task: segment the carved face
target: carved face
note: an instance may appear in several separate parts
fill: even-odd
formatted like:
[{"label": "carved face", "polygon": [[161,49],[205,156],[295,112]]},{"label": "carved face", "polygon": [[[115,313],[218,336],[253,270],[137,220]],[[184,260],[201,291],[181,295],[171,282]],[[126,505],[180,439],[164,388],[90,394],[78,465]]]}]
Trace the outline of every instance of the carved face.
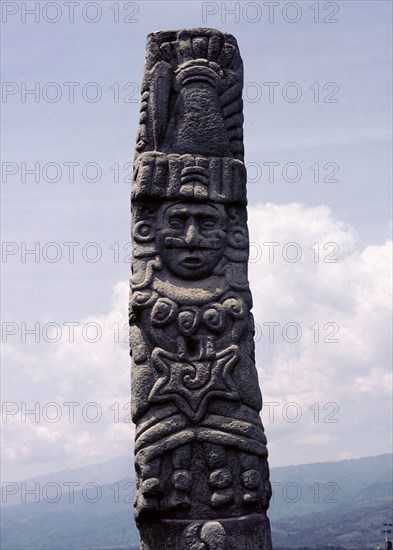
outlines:
[{"label": "carved face", "polygon": [[161,226],[157,232],[157,241],[163,262],[170,272],[181,278],[195,280],[204,278],[210,275],[222,257],[227,242],[226,219],[225,209],[222,205],[183,203],[178,203],[167,207],[163,213]]}]

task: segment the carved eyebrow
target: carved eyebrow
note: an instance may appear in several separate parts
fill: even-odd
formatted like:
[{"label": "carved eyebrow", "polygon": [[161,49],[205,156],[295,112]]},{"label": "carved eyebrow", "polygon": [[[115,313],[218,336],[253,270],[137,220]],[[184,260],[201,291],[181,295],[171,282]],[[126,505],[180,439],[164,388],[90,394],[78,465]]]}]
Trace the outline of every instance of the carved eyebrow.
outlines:
[{"label": "carved eyebrow", "polygon": [[180,214],[181,215],[185,215],[189,213],[189,211],[185,208],[183,208],[179,207],[173,210],[167,215],[170,217],[175,216]]},{"label": "carved eyebrow", "polygon": [[199,211],[194,212],[185,207],[183,207],[179,206],[171,210],[169,214],[166,214],[169,216],[183,214],[200,217],[202,216],[207,217],[221,217],[219,212],[214,208],[212,212],[210,209],[207,213],[205,210]]},{"label": "carved eyebrow", "polygon": [[203,212],[199,213],[196,213],[194,216],[199,219],[212,219],[217,220],[221,219],[220,215],[217,213],[210,213]]}]

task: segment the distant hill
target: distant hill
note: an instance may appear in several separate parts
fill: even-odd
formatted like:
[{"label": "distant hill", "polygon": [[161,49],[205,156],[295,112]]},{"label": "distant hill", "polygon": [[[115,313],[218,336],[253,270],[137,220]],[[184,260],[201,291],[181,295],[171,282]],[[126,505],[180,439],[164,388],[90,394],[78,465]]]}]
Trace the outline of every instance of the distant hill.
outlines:
[{"label": "distant hill", "polygon": [[[27,489],[31,489],[37,482],[42,489],[46,484],[57,483],[62,487],[63,491],[68,492],[67,483],[79,483],[80,488],[91,482],[100,485],[110,484],[127,477],[133,477],[134,473],[133,456],[122,456],[102,463],[98,463],[74,469],[63,470],[15,482],[19,489],[15,495],[10,494],[4,495],[6,483],[2,483],[2,500],[1,498],[2,505],[17,504],[21,503],[23,483]],[[26,495],[27,502],[33,502],[34,498]],[[75,493],[79,487],[75,485]]]},{"label": "distant hill", "polygon": [[381,530],[385,522],[392,523],[392,503],[387,501],[360,505],[354,505],[352,509],[341,508],[327,512],[321,512],[272,522],[272,535],[275,543],[275,547],[294,548],[305,546],[317,548],[331,544],[345,548],[364,549],[375,549],[378,544],[382,546],[383,538]]},{"label": "distant hill", "polygon": [[274,495],[269,514],[272,521],[292,516],[302,516],[310,513],[321,512],[333,512],[338,509],[378,502],[384,502],[392,497],[393,454],[385,454],[379,456],[348,460],[275,468],[271,469],[271,478]]},{"label": "distant hill", "polygon": [[[132,473],[132,463],[128,456],[107,462],[73,470],[67,470],[2,486],[1,531],[1,549],[7,550],[139,550],[137,529],[132,518],[135,483]],[[277,468],[271,470],[274,497],[269,511],[275,550],[286,548],[311,549],[327,547],[331,550],[348,548],[359,549],[374,548],[383,542],[381,530],[385,522],[392,523],[392,454],[359,459]]]}]

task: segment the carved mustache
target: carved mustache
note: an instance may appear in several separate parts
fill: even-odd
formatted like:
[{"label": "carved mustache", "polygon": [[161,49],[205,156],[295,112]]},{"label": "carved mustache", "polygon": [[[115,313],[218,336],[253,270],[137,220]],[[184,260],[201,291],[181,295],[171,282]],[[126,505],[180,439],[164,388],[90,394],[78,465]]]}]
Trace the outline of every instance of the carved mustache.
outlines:
[{"label": "carved mustache", "polygon": [[200,238],[191,244],[183,238],[173,237],[165,237],[165,246],[169,248],[180,249],[190,249],[194,248],[207,249],[212,249],[217,250],[221,248],[222,244],[222,240],[218,238]]}]

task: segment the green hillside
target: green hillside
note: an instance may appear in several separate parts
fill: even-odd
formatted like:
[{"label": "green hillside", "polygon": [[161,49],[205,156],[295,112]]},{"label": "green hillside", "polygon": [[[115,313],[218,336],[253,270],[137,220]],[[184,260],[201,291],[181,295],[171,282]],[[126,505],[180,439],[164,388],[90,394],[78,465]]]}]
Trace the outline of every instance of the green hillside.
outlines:
[{"label": "green hillside", "polygon": [[[138,532],[132,517],[135,482],[131,476],[116,481],[116,473],[123,473],[128,470],[129,458],[121,459],[79,470],[64,471],[24,481],[12,486],[15,494],[10,496],[10,485],[3,484],[1,516],[1,549],[6,550],[131,550],[138,548]],[[385,522],[392,523],[392,454],[359,459],[279,468],[272,468],[271,475],[274,493],[269,515],[271,520],[273,541],[275,550],[286,548],[309,549],[374,549],[384,541],[381,530]],[[40,502],[32,502],[34,495],[26,493],[35,488]]]}]

